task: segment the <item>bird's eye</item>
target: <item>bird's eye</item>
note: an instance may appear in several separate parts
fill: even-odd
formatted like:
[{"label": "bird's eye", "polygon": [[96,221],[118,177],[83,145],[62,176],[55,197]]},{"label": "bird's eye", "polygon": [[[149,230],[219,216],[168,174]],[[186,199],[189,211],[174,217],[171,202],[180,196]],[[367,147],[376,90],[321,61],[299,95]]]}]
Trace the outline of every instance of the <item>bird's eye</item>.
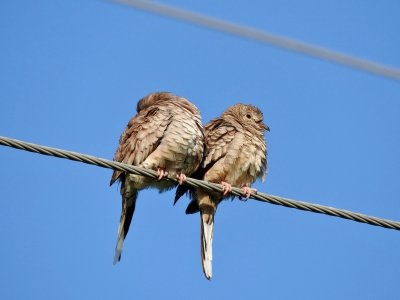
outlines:
[{"label": "bird's eye", "polygon": [[250,116],[252,115],[248,114],[245,116],[249,119],[252,117]]}]

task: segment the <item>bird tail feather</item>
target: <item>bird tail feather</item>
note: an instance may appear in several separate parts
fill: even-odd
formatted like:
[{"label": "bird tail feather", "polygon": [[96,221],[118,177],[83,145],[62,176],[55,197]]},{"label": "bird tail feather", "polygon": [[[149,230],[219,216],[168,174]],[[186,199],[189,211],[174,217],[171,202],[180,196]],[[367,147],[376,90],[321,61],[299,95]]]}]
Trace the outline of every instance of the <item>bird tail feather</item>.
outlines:
[{"label": "bird tail feather", "polygon": [[213,214],[206,213],[201,211],[201,254],[203,271],[207,279],[211,281],[212,273],[212,244],[213,238],[214,218]]},{"label": "bird tail feather", "polygon": [[123,193],[122,198],[123,198],[122,209],[118,231],[118,236],[116,245],[115,250],[114,262],[113,263],[114,265],[120,261],[123,247],[124,241],[129,229],[135,209],[136,201],[138,192],[136,190],[132,193],[127,198],[127,194]]}]

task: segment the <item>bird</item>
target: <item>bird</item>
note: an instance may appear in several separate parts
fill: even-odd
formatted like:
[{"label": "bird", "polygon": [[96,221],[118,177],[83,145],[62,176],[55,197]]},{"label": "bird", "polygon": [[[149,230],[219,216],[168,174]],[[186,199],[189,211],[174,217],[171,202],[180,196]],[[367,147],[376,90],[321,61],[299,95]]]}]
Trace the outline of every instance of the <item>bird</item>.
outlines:
[{"label": "bird", "polygon": [[188,191],[191,201],[186,210],[187,215],[200,212],[201,228],[201,254],[202,266],[205,277],[210,281],[212,277],[212,246],[214,226],[214,217],[219,203],[223,200],[233,196],[229,195],[233,186],[242,188],[246,198],[256,191],[249,186],[258,178],[264,181],[267,168],[267,147],[265,139],[265,132],[270,130],[268,126],[263,123],[263,115],[260,109],[253,105],[238,103],[225,110],[220,117],[212,120],[205,126],[205,137],[206,151],[201,165],[192,177],[222,185],[222,192],[209,192],[199,188],[190,188],[186,186],[178,186],[175,196],[175,202]]},{"label": "bird", "polygon": [[136,110],[137,114],[131,118],[126,128],[120,137],[119,144],[114,156],[114,161],[157,171],[157,180],[148,177],[126,173],[114,169],[110,182],[110,186],[117,181],[121,183],[120,191],[122,198],[122,208],[114,259],[114,264],[120,261],[124,242],[128,232],[134,212],[139,191],[148,188],[157,188],[160,193],[175,187],[176,183],[172,181],[160,180],[168,176],[176,177],[180,185],[186,180],[186,176],[190,175],[197,170],[202,160],[205,146],[204,141],[204,129],[202,125],[200,112],[197,107],[186,99],[175,95],[169,92],[157,92],[149,94],[138,101]]}]

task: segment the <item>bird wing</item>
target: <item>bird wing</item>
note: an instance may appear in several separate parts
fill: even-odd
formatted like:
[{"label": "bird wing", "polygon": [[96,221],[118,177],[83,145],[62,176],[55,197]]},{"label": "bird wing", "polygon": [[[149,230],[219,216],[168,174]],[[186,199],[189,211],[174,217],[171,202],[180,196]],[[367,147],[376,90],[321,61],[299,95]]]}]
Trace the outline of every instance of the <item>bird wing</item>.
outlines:
[{"label": "bird wing", "polygon": [[[173,116],[169,111],[168,106],[162,105],[153,105],[141,111],[130,120],[125,130],[120,138],[119,145],[114,157],[114,161],[120,162],[130,165],[139,165],[156,149],[162,139],[167,128],[170,123]],[[110,183],[111,186],[116,180],[120,179],[122,172],[117,170],[114,170]]]}]

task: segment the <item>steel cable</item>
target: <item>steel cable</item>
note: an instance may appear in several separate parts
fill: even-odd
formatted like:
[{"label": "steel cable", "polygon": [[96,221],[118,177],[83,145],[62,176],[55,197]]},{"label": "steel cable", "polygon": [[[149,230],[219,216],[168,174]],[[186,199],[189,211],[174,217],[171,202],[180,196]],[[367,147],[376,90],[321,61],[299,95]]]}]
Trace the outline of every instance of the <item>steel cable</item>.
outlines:
[{"label": "steel cable", "polygon": [[160,15],[185,22],[209,28],[213,30],[235,35],[244,38],[254,40],[280,48],[339,64],[366,72],[400,81],[400,69],[345,54],[325,48],[275,34],[223,20],[211,17],[190,11],[150,1],[142,0],[112,0],[113,2],[129,6],[155,14]]},{"label": "steel cable", "polygon": [[[0,145],[6,146],[35,153],[67,159],[89,164],[105,168],[114,169],[138,175],[147,176],[156,179],[158,174],[155,171],[142,168],[84,154],[35,144],[0,136]],[[333,216],[367,224],[396,230],[400,230],[400,222],[379,218],[336,208],[289,199],[263,193],[257,192],[251,194],[250,199],[252,199],[277,205]],[[186,184],[193,187],[199,187],[209,191],[222,191],[222,185],[187,177]],[[232,194],[241,197],[245,197],[243,192],[240,188],[233,187]],[[167,178],[166,180],[172,180],[176,182],[175,178]]]}]

